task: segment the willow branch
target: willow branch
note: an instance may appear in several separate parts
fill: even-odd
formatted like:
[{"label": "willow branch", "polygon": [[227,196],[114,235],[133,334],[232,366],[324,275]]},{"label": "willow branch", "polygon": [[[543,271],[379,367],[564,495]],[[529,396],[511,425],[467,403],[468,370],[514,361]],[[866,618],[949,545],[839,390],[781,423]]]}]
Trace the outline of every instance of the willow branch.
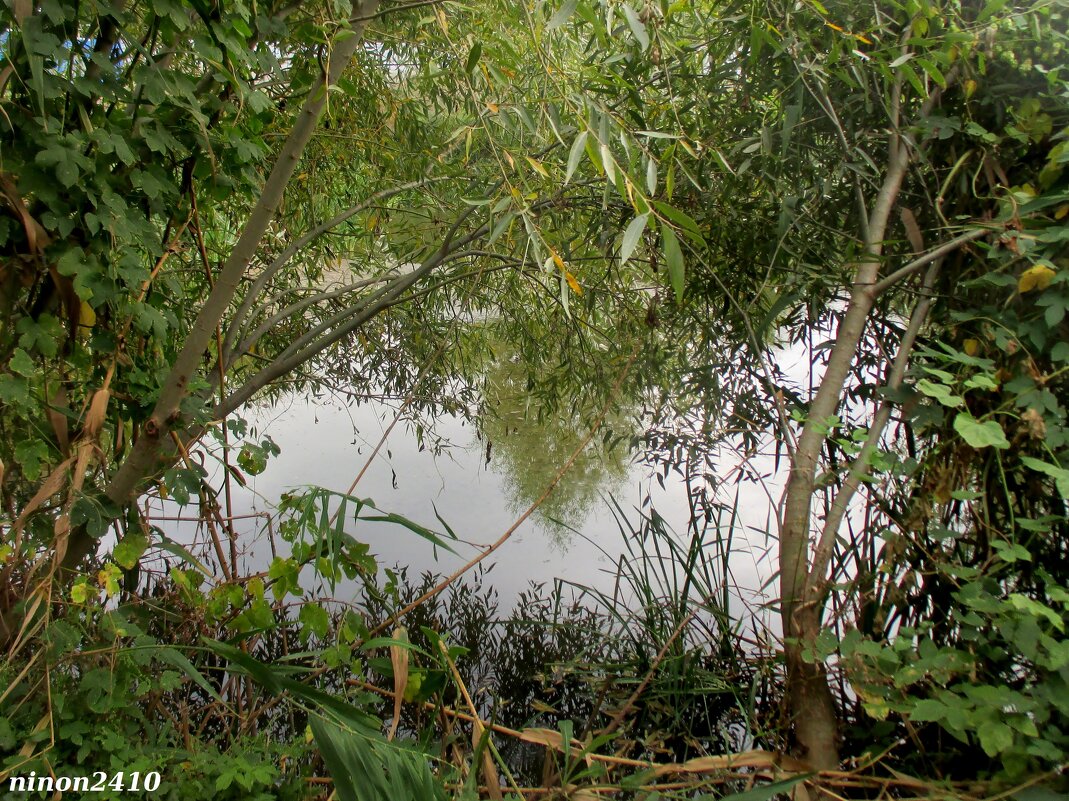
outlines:
[{"label": "willow branch", "polygon": [[383,275],[347,284],[328,291],[317,293],[306,297],[281,309],[262,323],[242,340],[227,356],[226,369],[232,367],[237,358],[247,353],[264,335],[281,322],[317,303],[334,299],[370,286],[389,281],[392,276]]},{"label": "willow branch", "polygon": [[[313,358],[331,345],[343,338],[388,307],[415,283],[441,265],[447,254],[439,253],[416,269],[393,280],[390,284],[359,303],[342,311],[299,338],[282,354],[219,404],[216,410],[217,417],[233,411],[270,383]],[[484,231],[485,226],[472,236]]]},{"label": "willow branch", "polygon": [[[835,498],[829,511],[811,561],[811,567],[805,593],[807,599],[819,603],[830,582],[828,569],[839,530],[849,505],[867,472],[873,454],[890,419],[892,403],[885,398],[878,409],[861,449],[851,464],[847,478]],[[929,268],[921,290],[921,296],[912,313],[888,376],[887,387],[893,392],[901,387],[913,347],[930,309],[932,301],[932,289],[941,267],[941,260],[936,260]]]},{"label": "willow branch", "polygon": [[448,180],[448,177],[431,178],[427,177],[375,193],[356,205],[346,210],[302,235],[273,260],[257,277],[250,286],[242,302],[230,322],[223,348],[229,357],[233,342],[244,319],[263,292],[270,280],[299,252],[316,239],[370,207],[404,192],[424,186],[430,183]]},{"label": "willow branch", "polygon": [[[156,471],[159,457],[169,439],[169,431],[179,422],[181,402],[188,396],[190,383],[197,372],[214,335],[273,219],[303,151],[313,135],[326,104],[329,87],[336,84],[362,42],[364,22],[350,21],[347,33],[335,46],[328,67],[312,87],[264,186],[261,195],[240,236],[215,281],[214,287],[198,314],[171,369],[162,384],[156,404],[131,452],[108,484],[106,495],[115,503],[124,504],[134,495],[142,482]],[[88,553],[94,542],[86,531],[79,529],[64,559],[64,567],[72,568]],[[354,7],[354,17],[375,12],[380,0],[362,0]]]},{"label": "willow branch", "polygon": [[874,297],[879,295],[903,279],[915,273],[932,262],[942,258],[966,244],[990,233],[989,229],[979,228],[962,235],[926,253],[872,285],[870,291]]}]

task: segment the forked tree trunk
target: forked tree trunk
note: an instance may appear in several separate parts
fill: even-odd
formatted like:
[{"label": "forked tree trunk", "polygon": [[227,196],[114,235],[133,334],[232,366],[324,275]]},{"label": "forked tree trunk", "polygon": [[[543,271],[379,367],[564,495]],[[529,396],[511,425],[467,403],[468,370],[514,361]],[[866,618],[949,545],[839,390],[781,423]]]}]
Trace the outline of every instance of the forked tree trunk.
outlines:
[{"label": "forked tree trunk", "polygon": [[[120,507],[134,500],[146,482],[175,458],[171,446],[170,431],[182,431],[187,423],[181,415],[181,404],[190,394],[189,387],[200,366],[221,321],[232,303],[246,273],[275,215],[302,154],[317,128],[326,104],[329,88],[336,84],[362,43],[364,29],[377,11],[381,0],[355,0],[351,5],[352,12],[347,31],[338,37],[327,65],[311,89],[263,187],[261,194],[226,262],[214,278],[212,290],[200,309],[176,359],[161,387],[157,402],[150,417],[142,424],[138,440],[105,489],[106,497]],[[71,529],[66,547],[56,546],[61,555],[60,569],[68,577],[97,544],[83,525]],[[18,608],[19,599],[0,599],[0,650],[6,649],[15,639],[23,625],[24,612]],[[24,587],[22,600],[28,600],[31,587]]]},{"label": "forked tree trunk", "polygon": [[[836,330],[835,341],[806,420],[791,457],[791,471],[784,497],[780,534],[780,600],[785,651],[788,713],[793,727],[797,755],[817,770],[833,770],[839,767],[839,720],[824,664],[813,655],[827,597],[828,575],[839,526],[825,527],[811,551],[809,538],[813,530],[812,503],[820,460],[828,434],[830,420],[839,412],[844,391],[875,299],[887,226],[910,162],[908,146],[892,132],[887,170],[870,209],[865,207],[859,186],[859,213],[865,246],[864,256],[854,270],[849,302]],[[921,110],[927,115],[937,96],[933,95]],[[809,651],[811,661],[802,658]],[[892,115],[897,125],[896,109]]]}]

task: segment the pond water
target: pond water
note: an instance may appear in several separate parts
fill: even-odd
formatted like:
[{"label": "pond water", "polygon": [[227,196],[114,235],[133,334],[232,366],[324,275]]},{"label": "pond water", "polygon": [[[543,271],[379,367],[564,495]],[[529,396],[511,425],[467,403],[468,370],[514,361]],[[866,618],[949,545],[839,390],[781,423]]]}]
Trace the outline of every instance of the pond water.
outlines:
[{"label": "pond water", "polygon": [[[371,454],[395,416],[395,407],[374,401],[351,406],[338,402],[297,398],[254,409],[246,418],[259,435],[268,434],[282,450],[259,476],[249,476],[247,488],[234,487],[233,510],[241,537],[241,566],[247,573],[266,569],[272,553],[262,518],[245,517],[260,512],[271,514],[283,493],[311,485],[345,493],[370,457],[371,462],[352,495],[370,500],[383,512],[398,514],[436,531],[444,531],[443,520],[458,538],[450,554],[398,525],[369,521],[349,522],[346,531],[368,546],[382,568],[407,564],[411,578],[425,571],[447,575],[480,553],[509,529],[530,503],[532,480],[544,488],[544,476],[522,475],[544,455],[559,451],[548,440],[560,433],[533,421],[518,421],[512,430],[519,439],[519,452],[490,448],[469,422],[446,415],[436,420],[434,433],[444,441],[437,453],[421,446],[413,427],[400,421],[376,456]],[[690,514],[685,481],[672,471],[658,481],[649,468],[625,453],[615,453],[616,469],[601,469],[594,458],[561,481],[580,481],[579,502],[550,503],[550,507],[565,518],[556,523],[536,512],[485,563],[493,566],[484,581],[495,589],[505,610],[531,582],[549,585],[557,579],[613,593],[618,559],[628,550],[613,511],[610,495],[633,522],[654,507],[681,542],[687,539]],[[747,618],[747,610],[775,628],[774,615],[757,609],[774,594],[775,587],[760,592],[774,571],[775,551],[764,535],[771,510],[768,488],[742,483],[731,565],[732,611]],[[170,504],[150,508],[150,514],[174,539],[194,545],[212,562],[208,534],[195,520],[195,507],[185,509],[186,522],[174,520],[176,509]],[[340,583],[334,596],[341,601],[356,588]],[[280,552],[287,545],[276,537]]]}]

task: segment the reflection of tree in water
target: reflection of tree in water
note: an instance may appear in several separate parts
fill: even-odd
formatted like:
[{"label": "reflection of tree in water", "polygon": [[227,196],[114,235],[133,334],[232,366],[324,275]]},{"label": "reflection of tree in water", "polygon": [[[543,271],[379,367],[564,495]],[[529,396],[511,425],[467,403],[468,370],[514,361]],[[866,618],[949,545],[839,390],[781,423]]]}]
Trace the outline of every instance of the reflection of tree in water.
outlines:
[{"label": "reflection of tree in water", "polygon": [[[534,393],[526,371],[517,361],[500,356],[486,368],[485,403],[478,425],[486,455],[495,472],[504,474],[510,508],[519,513],[538,499],[587,434],[600,409],[585,409],[569,401],[551,402]],[[601,493],[617,489],[627,477],[629,462],[628,445],[634,433],[634,426],[625,408],[608,414],[599,432],[538,510],[538,515],[549,527],[559,544],[565,544],[569,527],[579,528],[591,510],[601,503]]]}]

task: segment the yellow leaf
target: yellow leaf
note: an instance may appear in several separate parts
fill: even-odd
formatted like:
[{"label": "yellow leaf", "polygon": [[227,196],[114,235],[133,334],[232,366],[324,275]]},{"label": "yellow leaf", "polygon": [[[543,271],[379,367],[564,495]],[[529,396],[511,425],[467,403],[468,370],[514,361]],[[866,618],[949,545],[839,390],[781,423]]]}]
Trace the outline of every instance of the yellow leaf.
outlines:
[{"label": "yellow leaf", "polygon": [[514,159],[510,153],[506,150],[503,151],[506,160],[509,164],[510,168],[515,169],[515,164]]},{"label": "yellow leaf", "polygon": [[120,590],[119,580],[122,576],[122,572],[116,564],[108,563],[97,575],[97,583],[105,592],[108,597],[118,595]]},{"label": "yellow leaf", "polygon": [[971,79],[969,79],[964,82],[964,87],[966,99],[968,99],[972,97],[976,90],[978,85],[976,81]]},{"label": "yellow leaf", "polygon": [[890,710],[889,704],[883,701],[874,701],[872,702],[863,702],[863,709],[869,716],[877,720],[886,720]]},{"label": "yellow leaf", "polygon": [[550,178],[549,174],[541,163],[537,160],[527,155],[526,159],[533,169],[545,178]]},{"label": "yellow leaf", "polygon": [[582,295],[583,291],[576,278],[567,268],[563,260],[556,251],[551,251],[551,257],[555,265],[560,269],[564,276],[566,281],[573,292],[578,295]]},{"label": "yellow leaf", "polygon": [[1050,268],[1044,265],[1037,265],[1025,271],[1019,278],[1018,287],[1020,293],[1025,293],[1037,289],[1042,290],[1048,287],[1056,273]]},{"label": "yellow leaf", "polygon": [[418,670],[410,673],[405,687],[403,696],[405,701],[410,702],[414,702],[418,697],[422,685],[423,677],[423,672]]},{"label": "yellow leaf", "polygon": [[1069,204],[1064,204],[1055,210],[1054,216],[1056,220],[1060,220],[1066,217],[1069,212]]},{"label": "yellow leaf", "polygon": [[498,105],[492,102],[487,101],[486,104],[487,108],[493,113],[498,113],[499,109]]},{"label": "yellow leaf", "polygon": [[79,326],[86,329],[92,329],[95,325],[97,317],[94,309],[85,300],[80,301],[79,320]]},{"label": "yellow leaf", "polygon": [[965,353],[970,356],[975,356],[979,350],[979,341],[973,338],[970,338],[963,341],[963,348]]},{"label": "yellow leaf", "polygon": [[89,585],[86,581],[85,582],[77,583],[71,588],[70,594],[72,603],[77,604],[84,604],[89,597]]},{"label": "yellow leaf", "polygon": [[[390,645],[390,659],[393,670],[394,686],[394,703],[393,716],[387,737],[388,741],[394,738],[399,724],[402,700],[404,696],[409,677],[409,665],[410,653],[408,648],[397,645]],[[407,630],[403,627],[397,627],[393,634],[393,639],[402,642],[408,642]]]}]

